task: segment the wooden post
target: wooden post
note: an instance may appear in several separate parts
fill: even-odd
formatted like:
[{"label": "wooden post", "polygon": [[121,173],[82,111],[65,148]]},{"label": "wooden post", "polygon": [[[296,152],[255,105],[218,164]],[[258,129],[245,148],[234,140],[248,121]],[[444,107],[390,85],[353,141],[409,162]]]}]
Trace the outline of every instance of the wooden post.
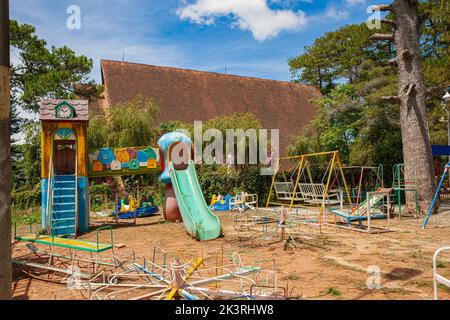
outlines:
[{"label": "wooden post", "polygon": [[9,37],[9,0],[0,0],[0,179],[1,183],[0,192],[0,300],[7,300],[11,299],[12,292],[11,288],[12,282],[11,239],[11,152],[10,129],[10,56],[9,52],[10,48]]}]

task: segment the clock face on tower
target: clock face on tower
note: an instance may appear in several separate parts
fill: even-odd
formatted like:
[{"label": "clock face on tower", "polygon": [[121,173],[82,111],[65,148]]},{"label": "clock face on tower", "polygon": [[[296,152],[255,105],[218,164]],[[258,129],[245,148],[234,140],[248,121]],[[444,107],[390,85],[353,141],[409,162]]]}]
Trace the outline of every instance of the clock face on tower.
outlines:
[{"label": "clock face on tower", "polygon": [[73,109],[74,108],[67,104],[62,104],[56,107],[56,118],[60,118],[65,119],[73,118],[74,114]]}]

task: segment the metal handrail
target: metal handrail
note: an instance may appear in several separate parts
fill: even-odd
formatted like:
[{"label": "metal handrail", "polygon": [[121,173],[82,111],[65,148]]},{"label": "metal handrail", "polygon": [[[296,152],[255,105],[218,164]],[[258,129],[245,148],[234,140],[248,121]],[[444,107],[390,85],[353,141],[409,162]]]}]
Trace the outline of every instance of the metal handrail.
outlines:
[{"label": "metal handrail", "polygon": [[[437,259],[441,252],[446,251],[450,251],[450,247],[442,247],[436,251],[433,257],[433,274],[434,300],[438,300],[438,285],[437,276],[439,276],[437,273]],[[443,278],[442,275],[441,278]]]},{"label": "metal handrail", "polygon": [[[75,191],[75,216],[74,231],[75,237],[77,236],[78,226],[78,155],[76,151],[75,158],[75,187],[74,185]],[[78,148],[78,146],[75,147]]]},{"label": "metal handrail", "polygon": [[110,242],[112,246],[114,245],[113,240],[113,235],[112,226],[105,226],[98,228],[96,231],[96,240],[97,250],[99,250],[99,239],[100,231],[105,230],[109,230],[110,232]]}]

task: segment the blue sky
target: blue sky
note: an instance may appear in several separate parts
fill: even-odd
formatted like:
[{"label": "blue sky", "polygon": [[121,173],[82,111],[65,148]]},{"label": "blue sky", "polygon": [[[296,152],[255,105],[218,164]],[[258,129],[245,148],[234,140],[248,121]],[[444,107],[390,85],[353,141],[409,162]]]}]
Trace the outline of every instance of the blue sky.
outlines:
[{"label": "blue sky", "polygon": [[[316,38],[345,24],[363,22],[368,18],[367,7],[380,1],[362,0],[168,0],[163,1],[145,0],[12,0],[11,5],[11,18],[35,25],[39,36],[46,39],[49,45],[61,46],[66,45],[94,60],[94,68],[90,77],[101,82],[99,63],[100,59],[121,60],[124,53],[125,61],[218,72],[226,72],[233,74],[289,81],[291,77],[287,63],[288,59],[301,53],[305,45],[310,45]],[[78,5],[81,11],[81,30],[69,30],[66,26],[66,21],[70,15],[65,12],[70,5]]]}]

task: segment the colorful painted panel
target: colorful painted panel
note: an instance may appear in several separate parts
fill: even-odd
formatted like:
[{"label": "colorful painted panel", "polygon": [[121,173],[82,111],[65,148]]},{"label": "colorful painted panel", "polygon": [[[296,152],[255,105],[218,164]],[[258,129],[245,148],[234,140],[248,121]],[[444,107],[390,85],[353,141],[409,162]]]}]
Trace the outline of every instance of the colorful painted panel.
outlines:
[{"label": "colorful painted panel", "polygon": [[128,147],[124,148],[100,148],[89,153],[89,176],[92,177],[113,176],[126,175],[149,174],[156,174],[160,172],[161,165],[159,157],[159,149],[150,147]]},{"label": "colorful painted panel", "polygon": [[59,129],[58,129],[54,136],[54,140],[76,140],[76,136],[74,132],[70,129],[66,128],[61,128]]}]

